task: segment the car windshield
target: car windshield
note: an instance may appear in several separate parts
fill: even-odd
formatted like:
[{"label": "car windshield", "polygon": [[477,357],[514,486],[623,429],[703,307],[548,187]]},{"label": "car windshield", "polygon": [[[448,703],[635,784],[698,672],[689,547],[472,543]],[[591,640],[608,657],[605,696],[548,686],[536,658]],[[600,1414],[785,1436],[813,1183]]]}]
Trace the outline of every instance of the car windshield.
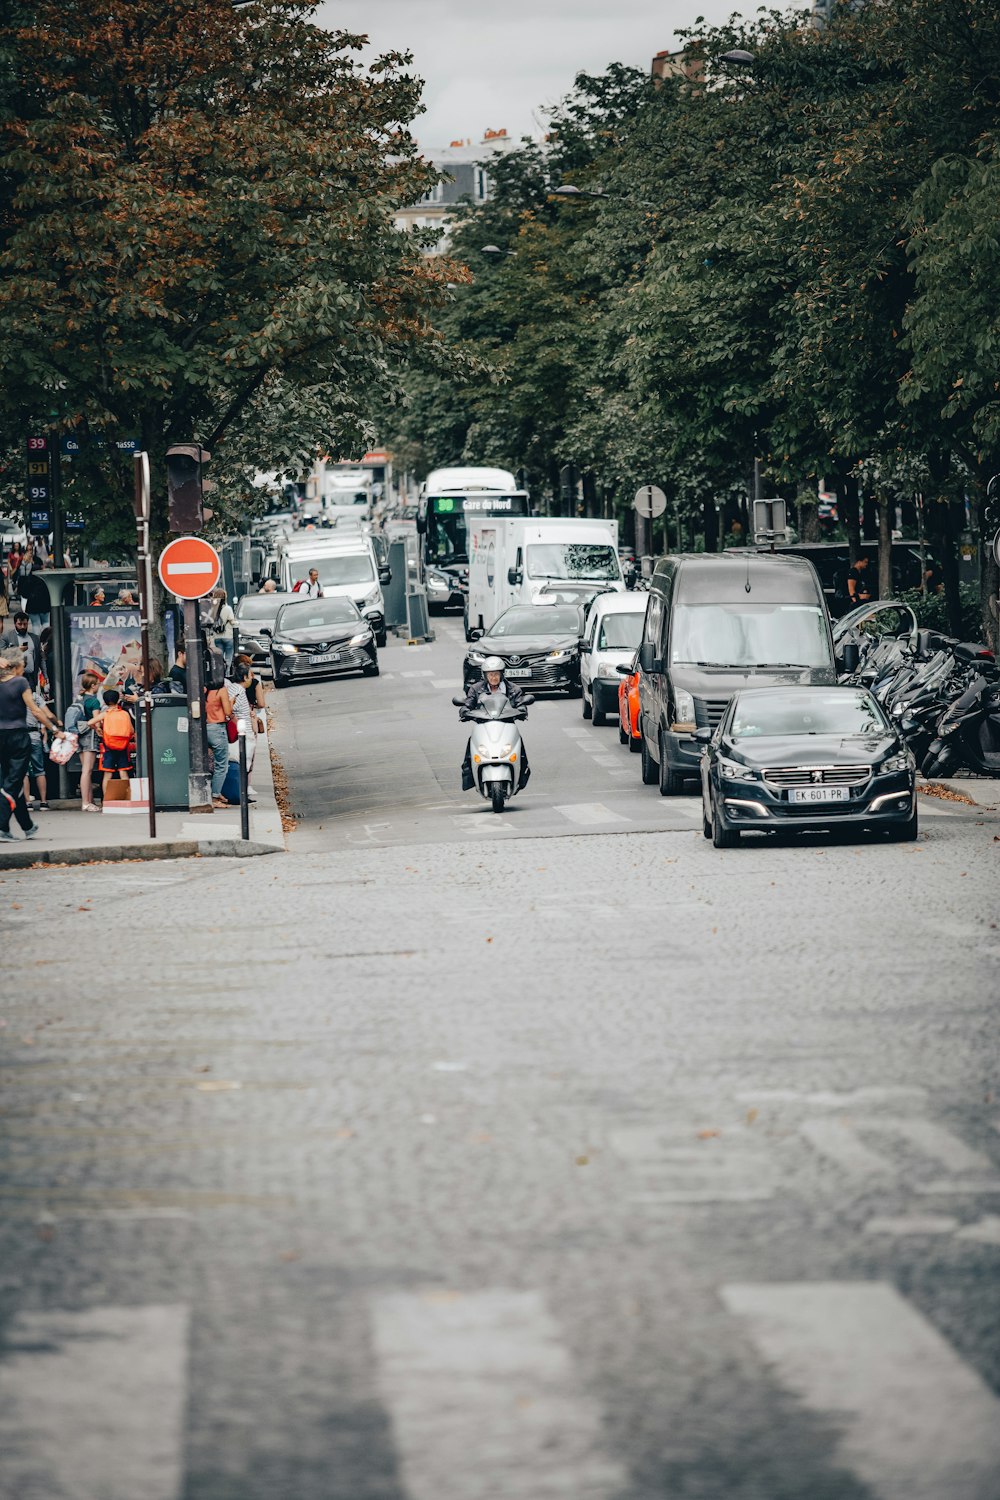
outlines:
[{"label": "car windshield", "polygon": [[315,557],[306,559],[292,559],[291,570],[296,579],[306,579],[311,568],[317,569],[321,586],[337,586],[372,582],[374,575],[371,556],[367,551]]},{"label": "car windshield", "polygon": [[280,630],[297,630],[358,622],[361,618],[359,611],[351,600],[343,598],[329,598],[290,603],[282,607],[276,621],[276,628]]},{"label": "car windshield", "polygon": [[491,637],[557,635],[577,635],[579,628],[579,615],[576,609],[571,607],[549,607],[535,608],[524,606],[509,609],[497,619],[488,632]]},{"label": "car windshield", "polygon": [[815,735],[882,735],[888,731],[888,724],[880,707],[870,693],[849,689],[832,689],[819,692],[807,689],[787,691],[776,690],[740,696],[734,708],[730,737],[734,740],[753,737]]},{"label": "car windshield", "polygon": [[617,553],[609,546],[573,543],[530,544],[527,548],[527,572],[529,577],[582,580],[616,580],[621,577]]},{"label": "car windshield", "polygon": [[813,605],[741,602],[680,605],[674,608],[671,635],[671,662],[676,665],[761,668],[771,666],[821,667],[831,665],[825,613]]},{"label": "car windshield", "polygon": [[598,649],[624,649],[633,650],[640,644],[644,620],[644,611],[609,613],[603,617],[598,638]]},{"label": "car windshield", "polygon": [[235,612],[240,620],[265,620],[272,619],[280,608],[287,602],[286,598],[275,592],[245,596],[239,603]]}]

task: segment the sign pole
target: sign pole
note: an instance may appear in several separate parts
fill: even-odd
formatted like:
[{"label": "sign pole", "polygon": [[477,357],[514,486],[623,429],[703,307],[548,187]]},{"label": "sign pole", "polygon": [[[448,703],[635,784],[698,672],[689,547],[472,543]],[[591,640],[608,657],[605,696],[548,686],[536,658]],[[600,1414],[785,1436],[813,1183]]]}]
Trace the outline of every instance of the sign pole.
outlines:
[{"label": "sign pole", "polygon": [[149,832],[151,840],[156,838],[154,743],[152,716],[153,706],[150,677],[149,629],[153,599],[149,552],[150,472],[148,455],[144,452],[134,454],[134,504],[138,541],[137,553],[141,612],[141,646],[144,682],[142,701],[145,737],[145,767],[148,784]]},{"label": "sign pole", "polygon": [[213,808],[208,770],[208,751],[205,713],[205,674],[199,601],[215,589],[221,575],[221,561],[217,550],[197,536],[182,536],[169,543],[160,556],[158,564],[159,576],[165,589],[183,601],[189,717],[189,812],[194,813],[211,813]]}]

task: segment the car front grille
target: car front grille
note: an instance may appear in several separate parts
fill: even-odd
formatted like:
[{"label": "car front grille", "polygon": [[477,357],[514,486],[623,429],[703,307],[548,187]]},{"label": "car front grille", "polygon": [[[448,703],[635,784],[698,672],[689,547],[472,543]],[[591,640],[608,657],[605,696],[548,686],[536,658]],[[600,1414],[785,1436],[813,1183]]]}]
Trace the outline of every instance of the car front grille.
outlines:
[{"label": "car front grille", "polygon": [[817,766],[766,768],[761,773],[766,783],[777,788],[802,787],[812,785],[834,785],[856,787],[864,785],[870,778],[872,773],[870,765]]},{"label": "car front grille", "polygon": [[730,698],[711,698],[695,697],[695,721],[698,727],[710,727],[714,729],[718,726],[730,702]]}]

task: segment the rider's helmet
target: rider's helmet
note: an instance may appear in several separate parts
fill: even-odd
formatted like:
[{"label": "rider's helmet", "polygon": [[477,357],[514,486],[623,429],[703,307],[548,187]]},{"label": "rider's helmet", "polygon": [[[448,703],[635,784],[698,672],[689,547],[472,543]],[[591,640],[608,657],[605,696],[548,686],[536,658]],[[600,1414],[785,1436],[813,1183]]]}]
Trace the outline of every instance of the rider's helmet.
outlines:
[{"label": "rider's helmet", "polygon": [[490,672],[496,672],[503,673],[505,670],[505,664],[503,660],[496,656],[492,656],[485,659],[482,665],[482,671],[484,675]]}]

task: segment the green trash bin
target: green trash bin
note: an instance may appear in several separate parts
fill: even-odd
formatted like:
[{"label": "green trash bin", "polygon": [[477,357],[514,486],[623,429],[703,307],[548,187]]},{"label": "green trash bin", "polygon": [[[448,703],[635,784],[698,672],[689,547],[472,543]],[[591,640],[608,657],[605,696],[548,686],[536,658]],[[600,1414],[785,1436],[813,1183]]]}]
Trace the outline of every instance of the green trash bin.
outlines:
[{"label": "green trash bin", "polygon": [[[189,753],[189,725],[187,700],[184,695],[154,695],[152,713],[155,808],[161,811],[188,809]],[[146,745],[143,705],[136,705],[136,775],[145,777]]]}]

